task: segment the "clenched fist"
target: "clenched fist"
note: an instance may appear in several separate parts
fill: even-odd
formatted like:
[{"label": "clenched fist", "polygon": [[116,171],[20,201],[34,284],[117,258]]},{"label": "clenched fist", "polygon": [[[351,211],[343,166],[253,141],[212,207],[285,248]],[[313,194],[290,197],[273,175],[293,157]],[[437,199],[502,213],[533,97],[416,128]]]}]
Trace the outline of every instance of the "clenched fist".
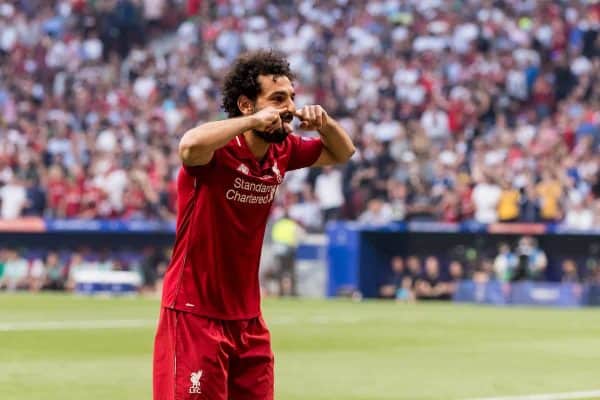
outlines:
[{"label": "clenched fist", "polygon": [[295,115],[302,121],[299,128],[305,130],[318,130],[326,126],[329,120],[328,114],[326,112],[320,105],[309,105],[296,110]]},{"label": "clenched fist", "polygon": [[264,108],[252,115],[253,120],[254,124],[254,129],[265,132],[272,132],[278,129],[282,129],[282,120],[280,114],[285,112],[285,109],[279,109],[271,106]]}]

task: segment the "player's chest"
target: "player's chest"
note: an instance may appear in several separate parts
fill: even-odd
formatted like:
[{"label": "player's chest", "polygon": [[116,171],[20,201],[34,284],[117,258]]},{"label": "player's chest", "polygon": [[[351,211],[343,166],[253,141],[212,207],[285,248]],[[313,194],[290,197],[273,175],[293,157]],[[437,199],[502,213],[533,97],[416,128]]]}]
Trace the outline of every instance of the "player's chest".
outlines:
[{"label": "player's chest", "polygon": [[223,197],[229,206],[233,208],[263,207],[267,210],[271,206],[278,186],[282,183],[287,163],[283,160],[275,158],[267,158],[262,162],[248,157],[240,158],[232,154],[225,154],[220,161],[218,179],[214,180],[216,192]]}]

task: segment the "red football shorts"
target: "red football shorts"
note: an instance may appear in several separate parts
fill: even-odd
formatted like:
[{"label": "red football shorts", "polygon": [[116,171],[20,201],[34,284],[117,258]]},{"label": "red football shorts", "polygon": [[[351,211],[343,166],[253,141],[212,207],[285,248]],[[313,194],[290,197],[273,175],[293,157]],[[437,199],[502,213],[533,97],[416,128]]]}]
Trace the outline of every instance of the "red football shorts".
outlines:
[{"label": "red football shorts", "polygon": [[153,400],[272,400],[274,391],[273,356],[270,344],[270,334],[262,317],[247,320],[229,321],[206,318],[190,313],[162,308],[155,340],[153,374]]}]

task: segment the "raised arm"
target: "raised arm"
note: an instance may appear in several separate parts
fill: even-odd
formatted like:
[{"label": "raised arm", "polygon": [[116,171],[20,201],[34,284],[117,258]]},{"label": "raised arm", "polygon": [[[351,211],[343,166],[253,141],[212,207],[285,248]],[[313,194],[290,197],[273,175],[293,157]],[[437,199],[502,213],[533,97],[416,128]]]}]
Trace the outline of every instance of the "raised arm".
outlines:
[{"label": "raised arm", "polygon": [[201,125],[186,132],[180,141],[179,146],[179,155],[183,163],[188,166],[196,166],[208,164],[212,158],[215,150],[226,145],[230,140],[246,131],[253,129],[265,131],[269,131],[281,125],[280,112],[282,111],[273,107],[266,107],[255,114],[218,121],[209,122]]},{"label": "raised arm", "polygon": [[317,130],[320,135],[323,146],[321,154],[313,166],[323,166],[344,163],[348,161],[355,151],[355,147],[347,132],[342,128],[340,124],[327,114],[321,106],[315,105],[303,107],[295,113],[302,121],[300,128],[307,130]]}]

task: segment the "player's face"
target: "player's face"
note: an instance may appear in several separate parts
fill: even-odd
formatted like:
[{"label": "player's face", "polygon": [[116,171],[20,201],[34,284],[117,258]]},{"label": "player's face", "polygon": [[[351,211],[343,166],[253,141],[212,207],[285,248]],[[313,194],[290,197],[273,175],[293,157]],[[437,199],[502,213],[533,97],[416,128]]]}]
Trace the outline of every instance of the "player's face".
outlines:
[{"label": "player's face", "polygon": [[261,92],[258,96],[255,103],[255,112],[270,106],[287,110],[282,119],[283,122],[281,127],[270,133],[254,130],[255,134],[264,140],[271,143],[279,143],[284,141],[287,136],[292,130],[290,123],[292,121],[295,110],[294,98],[295,94],[291,81],[286,76],[261,75],[258,79],[261,85]]}]

